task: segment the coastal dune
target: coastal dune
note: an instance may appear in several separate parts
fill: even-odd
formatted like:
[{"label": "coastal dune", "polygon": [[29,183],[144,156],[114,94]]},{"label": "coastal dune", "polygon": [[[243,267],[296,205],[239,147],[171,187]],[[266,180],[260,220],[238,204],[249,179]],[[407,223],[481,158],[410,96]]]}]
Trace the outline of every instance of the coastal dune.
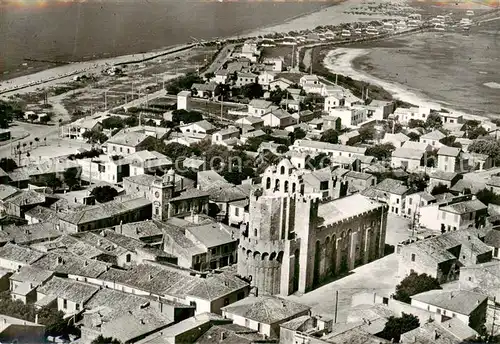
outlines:
[{"label": "coastal dune", "polygon": [[[369,49],[349,48],[337,48],[328,52],[323,62],[324,66],[333,74],[341,74],[352,78],[353,79],[363,81],[383,88],[391,94],[396,99],[421,107],[425,107],[438,110],[442,109],[442,104],[429,98],[415,90],[412,90],[398,83],[387,81],[357,70],[353,66],[353,61],[357,58],[365,55],[369,53]],[[474,115],[460,111],[458,111],[446,106],[446,108],[469,119],[483,119],[483,117]]]}]

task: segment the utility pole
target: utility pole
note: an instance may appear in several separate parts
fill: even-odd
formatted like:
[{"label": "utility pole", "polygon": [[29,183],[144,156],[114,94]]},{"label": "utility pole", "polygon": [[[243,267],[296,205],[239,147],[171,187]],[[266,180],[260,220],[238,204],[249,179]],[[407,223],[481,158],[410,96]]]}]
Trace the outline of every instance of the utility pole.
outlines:
[{"label": "utility pole", "polygon": [[312,75],[313,67],[313,59],[314,51],[314,47],[312,47],[311,50],[310,65],[310,75]]},{"label": "utility pole", "polygon": [[223,93],[221,93],[221,111],[220,109],[221,122],[223,122]]},{"label": "utility pole", "polygon": [[338,298],[339,292],[340,291],[336,290],[336,294],[335,307],[334,320],[334,324],[338,323],[337,322],[337,316],[338,312],[337,314],[338,308]]},{"label": "utility pole", "polygon": [[495,322],[496,312],[496,296],[494,296],[493,301],[493,317],[492,321],[491,336],[492,338],[494,335]]}]

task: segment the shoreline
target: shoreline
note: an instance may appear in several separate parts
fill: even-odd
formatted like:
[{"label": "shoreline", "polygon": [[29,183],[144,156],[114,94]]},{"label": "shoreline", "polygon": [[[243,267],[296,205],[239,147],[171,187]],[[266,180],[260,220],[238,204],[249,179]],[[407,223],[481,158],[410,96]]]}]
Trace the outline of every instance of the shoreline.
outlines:
[{"label": "shoreline", "polygon": [[[137,53],[108,57],[103,57],[92,60],[79,61],[59,66],[45,68],[34,73],[30,73],[0,81],[0,93],[5,93],[1,97],[5,97],[27,88],[34,88],[53,83],[58,84],[66,81],[66,79],[81,73],[97,73],[116,64],[131,63],[132,60],[138,60],[142,56],[146,58],[156,55],[166,54],[171,50],[192,45],[192,43],[184,43],[156,49],[145,53]],[[356,15],[344,12],[360,4],[359,0],[336,0],[317,9],[301,14],[293,16],[282,22],[247,30],[221,38],[222,40],[243,39],[276,32],[284,33],[291,31],[313,29],[321,25],[338,25],[351,22],[392,18],[399,18],[394,16],[372,15]],[[409,1],[405,0],[395,0],[400,4],[408,5]],[[387,0],[374,0],[370,2],[387,3]],[[18,88],[9,92],[8,88]],[[21,85],[27,85],[21,89]]]},{"label": "shoreline", "polygon": [[[98,52],[95,59],[84,59],[57,66],[48,65],[32,73],[28,72],[24,74],[13,77],[0,80],[0,93],[5,91],[5,86],[14,83],[19,83],[20,80],[36,80],[37,76],[50,72],[60,74],[68,74],[67,76],[77,75],[77,71],[69,66],[78,66],[87,67],[79,73],[82,73],[91,69],[96,69],[103,65],[110,66],[121,64],[131,64],[134,60],[138,60],[140,56],[146,56],[145,59],[151,59],[160,58],[161,56],[153,57],[156,55],[163,55],[168,54],[170,50],[179,49],[183,47],[187,47],[195,43],[183,43],[156,48],[143,53],[133,53],[108,57],[100,56]],[[279,23],[274,23],[260,27],[239,32],[232,35],[217,38],[223,40],[241,39],[248,37],[254,37],[258,36],[257,32],[268,29],[277,28],[285,23],[289,23],[302,18],[310,16],[327,8],[337,6],[342,3],[347,2],[351,2],[354,0],[339,0],[322,6],[320,8],[290,17]],[[214,41],[214,38],[201,41]],[[72,72],[68,71],[72,68]]]},{"label": "shoreline", "polygon": [[323,60],[323,64],[328,71],[334,74],[339,74],[350,77],[353,79],[363,81],[381,87],[391,94],[393,98],[422,107],[428,107],[432,109],[440,110],[444,108],[454,113],[459,114],[468,119],[483,120],[490,117],[475,115],[454,109],[430,97],[396,82],[384,80],[357,69],[354,64],[355,59],[369,54],[370,50],[361,48],[337,48],[329,51]]}]

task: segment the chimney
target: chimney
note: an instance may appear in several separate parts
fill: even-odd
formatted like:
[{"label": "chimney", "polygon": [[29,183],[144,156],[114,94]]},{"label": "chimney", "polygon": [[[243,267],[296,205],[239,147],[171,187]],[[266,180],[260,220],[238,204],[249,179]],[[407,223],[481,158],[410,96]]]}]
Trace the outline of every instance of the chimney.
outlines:
[{"label": "chimney", "polygon": [[226,339],[226,333],[225,332],[221,332],[220,335],[220,341],[222,341]]},{"label": "chimney", "polygon": [[122,232],[123,228],[122,229],[123,225],[123,220],[120,220],[120,225],[119,229],[120,227],[120,232],[118,233],[123,234]]},{"label": "chimney", "polygon": [[452,299],[454,297],[453,292],[450,292],[449,298]]},{"label": "chimney", "polygon": [[57,256],[57,258],[56,262],[58,265],[63,263],[63,258],[61,256]]},{"label": "chimney", "polygon": [[84,266],[87,267],[88,266],[88,262],[86,259],[84,262]]},{"label": "chimney", "polygon": [[153,278],[153,276],[151,275],[149,275],[148,280],[152,280]]},{"label": "chimney", "polygon": [[135,231],[136,235],[140,234],[139,233],[139,228],[137,227],[136,226]]},{"label": "chimney", "polygon": [[438,334],[437,330],[434,330],[434,340],[437,340],[439,338],[439,334]]},{"label": "chimney", "polygon": [[100,246],[102,245],[102,243],[101,239],[98,239],[97,245]]},{"label": "chimney", "polygon": [[142,319],[140,319],[140,324],[143,325],[145,324],[145,321]]},{"label": "chimney", "polygon": [[105,230],[102,230],[101,232],[101,236],[104,237],[106,236]]},{"label": "chimney", "polygon": [[34,320],[35,324],[38,324],[38,315],[36,312],[35,317],[35,322]]}]

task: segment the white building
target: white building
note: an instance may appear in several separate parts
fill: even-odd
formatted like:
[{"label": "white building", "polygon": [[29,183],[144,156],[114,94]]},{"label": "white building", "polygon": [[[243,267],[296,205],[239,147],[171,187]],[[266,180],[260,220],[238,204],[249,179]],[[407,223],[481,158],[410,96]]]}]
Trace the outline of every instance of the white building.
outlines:
[{"label": "white building", "polygon": [[341,120],[342,126],[349,128],[355,128],[359,126],[359,125],[367,120],[367,115],[368,113],[366,109],[362,108],[334,108],[329,111],[329,115],[339,117]]},{"label": "white building", "polygon": [[323,85],[319,80],[318,76],[314,75],[305,75],[301,77],[299,82],[301,87],[308,93],[314,93],[321,94],[323,89]]},{"label": "white building", "polygon": [[260,73],[258,77],[258,84],[262,85],[264,89],[269,89],[269,84],[275,79],[276,75],[274,72],[264,71]]},{"label": "white building", "polygon": [[181,110],[181,109],[189,111],[190,109],[191,111],[191,92],[189,91],[182,91],[177,94],[177,110]]}]

